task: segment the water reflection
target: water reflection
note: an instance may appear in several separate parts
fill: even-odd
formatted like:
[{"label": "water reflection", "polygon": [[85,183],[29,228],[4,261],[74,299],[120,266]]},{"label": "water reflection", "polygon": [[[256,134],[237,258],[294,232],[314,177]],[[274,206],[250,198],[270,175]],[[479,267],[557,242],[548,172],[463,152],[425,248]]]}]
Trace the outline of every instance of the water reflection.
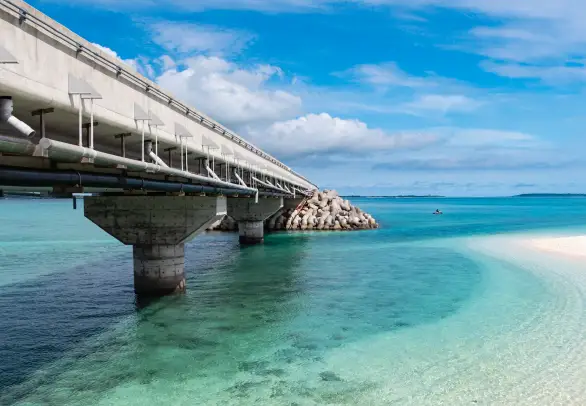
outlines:
[{"label": "water reflection", "polygon": [[[200,268],[191,260],[192,268],[188,270],[188,290],[186,295],[172,298],[165,298],[140,312],[136,333],[137,340],[148,346],[162,345],[166,347],[189,350],[198,352],[197,360],[214,355],[210,347],[226,345],[225,351],[230,351],[229,345],[240,335],[256,334],[257,330],[269,328],[269,325],[284,322],[295,314],[293,299],[301,294],[300,275],[300,265],[304,259],[306,240],[301,239],[291,244],[274,244],[268,238],[265,246],[249,247],[245,249],[230,247],[227,252],[231,256],[218,263],[208,263]],[[193,250],[193,255],[197,257],[197,250]]]}]

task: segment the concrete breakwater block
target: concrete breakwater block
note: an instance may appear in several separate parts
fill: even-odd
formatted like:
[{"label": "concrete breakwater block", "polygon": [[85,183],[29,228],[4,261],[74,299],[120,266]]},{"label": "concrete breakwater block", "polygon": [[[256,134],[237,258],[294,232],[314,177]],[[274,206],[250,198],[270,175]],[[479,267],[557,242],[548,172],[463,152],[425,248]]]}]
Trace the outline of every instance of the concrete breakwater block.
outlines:
[{"label": "concrete breakwater block", "polygon": [[[337,192],[332,190],[325,190],[321,192],[316,191],[312,196],[305,199],[293,207],[287,205],[265,221],[265,229],[272,231],[315,230],[319,231],[340,230],[354,230],[375,229],[380,227],[373,217],[339,196]],[[238,231],[238,225],[234,220],[226,215],[221,222],[210,229],[217,231]]]}]

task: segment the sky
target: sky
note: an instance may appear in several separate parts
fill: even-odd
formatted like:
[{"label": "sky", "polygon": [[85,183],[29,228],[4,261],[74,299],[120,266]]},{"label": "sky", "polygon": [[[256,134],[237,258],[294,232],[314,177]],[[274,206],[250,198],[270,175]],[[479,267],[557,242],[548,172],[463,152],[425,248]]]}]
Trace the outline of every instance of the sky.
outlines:
[{"label": "sky", "polygon": [[345,194],[389,195],[410,194],[460,196],[492,196],[539,192],[562,193],[586,193],[584,142],[586,99],[586,13],[581,0],[88,0],[34,0],[30,4],[139,71],[179,99],[204,112],[309,178],[322,188],[333,188]]}]

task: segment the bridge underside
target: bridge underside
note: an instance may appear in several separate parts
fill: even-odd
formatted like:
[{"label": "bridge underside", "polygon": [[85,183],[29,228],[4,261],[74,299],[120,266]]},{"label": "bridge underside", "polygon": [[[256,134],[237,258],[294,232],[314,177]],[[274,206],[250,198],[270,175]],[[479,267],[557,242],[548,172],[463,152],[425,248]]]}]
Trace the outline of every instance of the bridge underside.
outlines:
[{"label": "bridge underside", "polygon": [[[203,194],[213,196],[256,196],[251,190],[235,187],[231,188],[206,185],[187,180],[164,175],[156,175],[146,176],[140,173],[134,173],[119,169],[99,168],[71,164],[63,165],[53,165],[49,162],[38,161],[38,168],[8,166],[2,165],[5,157],[0,157],[0,190],[20,192],[47,192],[55,197],[69,197],[75,194],[87,193],[92,194],[143,192],[143,194],[163,193],[174,194]],[[289,195],[260,187],[258,191],[258,196],[265,197],[287,197]]]},{"label": "bridge underside", "polygon": [[[218,180],[227,184],[221,186],[230,189],[258,189],[260,193],[280,195],[305,194],[306,190],[283,183],[276,185],[278,180],[261,174],[255,169],[239,166],[237,161],[213,159],[204,151],[183,153],[176,142],[167,142],[160,138],[156,139],[151,131],[144,135],[144,144],[141,135],[142,128],[139,121],[135,122],[136,128],[131,133],[123,133],[119,128],[102,121],[90,120],[85,109],[82,118],[82,135],[80,143],[79,128],[79,116],[77,112],[49,108],[43,103],[18,95],[11,95],[14,109],[13,114],[36,130],[36,136],[27,140],[13,128],[0,120],[0,167],[60,171],[72,170],[93,173],[107,173],[120,177],[137,178],[169,182],[179,184],[192,184],[218,187]],[[141,169],[109,161],[110,158],[129,160],[138,165],[144,162],[157,165],[157,170]],[[0,186],[33,186],[27,184],[17,185],[5,176],[0,178]],[[51,149],[44,150],[39,145],[43,140],[54,141]],[[149,156],[147,145],[150,150],[157,152],[158,162]],[[108,156],[106,161],[91,157],[96,153]],[[175,175],[155,173],[159,171],[163,172],[168,168],[177,172]],[[66,151],[56,149],[53,144],[67,148]],[[189,176],[182,178],[181,174],[199,177],[195,180]],[[5,94],[0,82],[0,96]],[[90,127],[94,129],[90,140]],[[40,111],[45,111],[41,118]],[[96,185],[99,189],[104,185]],[[130,186],[133,190],[138,187]]]}]

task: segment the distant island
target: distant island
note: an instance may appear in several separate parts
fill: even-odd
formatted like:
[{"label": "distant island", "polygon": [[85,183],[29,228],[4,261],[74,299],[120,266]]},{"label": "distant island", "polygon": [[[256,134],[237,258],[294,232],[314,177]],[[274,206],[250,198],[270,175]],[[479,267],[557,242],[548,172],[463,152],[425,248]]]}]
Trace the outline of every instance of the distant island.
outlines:
[{"label": "distant island", "polygon": [[564,193],[528,193],[526,194],[521,194],[513,196],[514,197],[586,197],[586,194]]},{"label": "distant island", "polygon": [[377,196],[357,195],[347,195],[342,197],[347,198],[398,198],[445,198],[445,196],[435,195],[407,195],[385,196]]}]

